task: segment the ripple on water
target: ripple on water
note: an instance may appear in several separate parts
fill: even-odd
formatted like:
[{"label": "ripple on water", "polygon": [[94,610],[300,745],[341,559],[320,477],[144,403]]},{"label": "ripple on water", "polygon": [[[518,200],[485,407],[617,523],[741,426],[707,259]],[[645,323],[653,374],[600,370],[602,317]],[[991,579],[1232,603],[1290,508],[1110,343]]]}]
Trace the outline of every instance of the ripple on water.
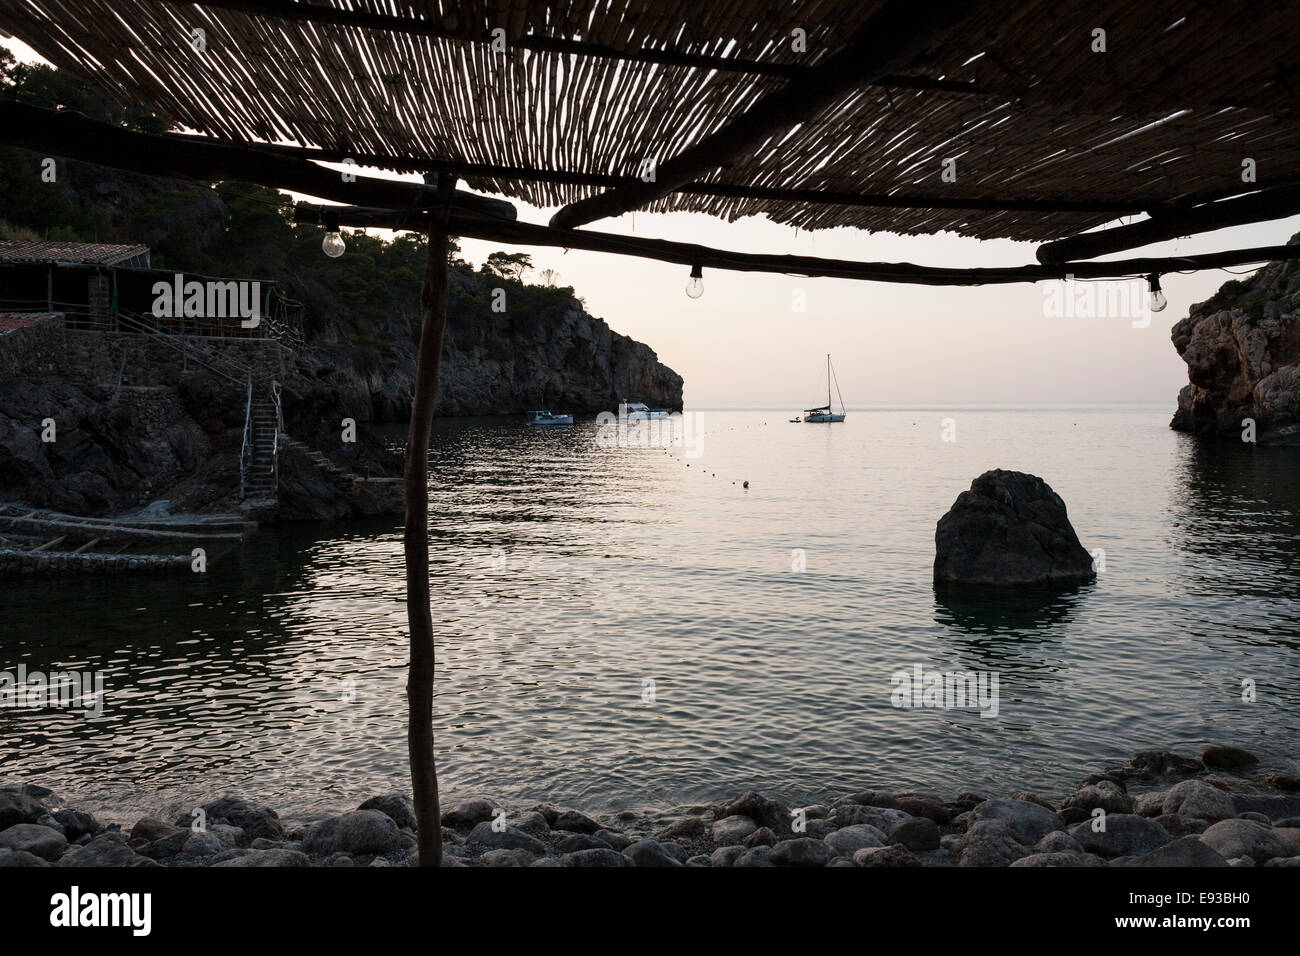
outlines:
[{"label": "ripple on water", "polygon": [[[961,410],[961,443],[939,443],[938,412],[912,409],[853,413],[842,427],[805,430],[770,412],[705,412],[705,456],[595,446],[591,425],[544,433],[506,426],[439,426],[431,454],[431,583],[439,665],[436,710],[440,781],[449,799],[474,794],[520,803],[544,799],[596,809],[713,799],[752,787],[800,800],[873,785],[1056,793],[1084,774],[1140,749],[1234,741],[1295,773],[1287,747],[1300,729],[1300,628],[1295,601],[1300,570],[1300,458],[1294,451],[1203,447],[1165,429],[1163,410]],[[102,717],[0,709],[2,776],[39,781],[111,815],[177,810],[228,791],[255,796],[294,816],[309,817],[406,783],[404,698],[406,639],[400,528],[387,520],[265,530],[202,577],[34,582],[2,591],[5,664],[103,670],[108,697]],[[1063,496],[1085,546],[1105,549],[1106,569],[1096,583],[1060,595],[1005,597],[936,593],[930,584],[934,523],[975,475],[993,466],[1039,473]],[[913,667],[991,670],[999,675],[1000,715],[891,707],[891,674]],[[1266,705],[1242,705],[1241,679],[1253,678]]]}]

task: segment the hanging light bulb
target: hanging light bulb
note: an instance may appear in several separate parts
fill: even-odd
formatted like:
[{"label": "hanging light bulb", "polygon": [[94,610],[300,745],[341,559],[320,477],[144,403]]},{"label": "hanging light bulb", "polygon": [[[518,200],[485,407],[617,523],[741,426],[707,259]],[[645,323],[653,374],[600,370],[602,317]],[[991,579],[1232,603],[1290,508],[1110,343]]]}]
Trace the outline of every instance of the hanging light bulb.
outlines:
[{"label": "hanging light bulb", "polygon": [[322,250],[329,258],[337,258],[342,256],[346,249],[346,245],[340,233],[336,231],[326,233],[322,242]]},{"label": "hanging light bulb", "polygon": [[1167,305],[1167,300],[1161,289],[1160,276],[1156,274],[1152,274],[1147,277],[1149,286],[1149,307],[1152,312],[1159,312],[1164,310]]},{"label": "hanging light bulb", "polygon": [[704,289],[702,278],[702,267],[696,264],[691,267],[690,278],[685,288],[686,294],[693,299],[697,299],[703,295]]},{"label": "hanging light bulb", "polygon": [[336,212],[326,212],[325,217],[325,225],[326,231],[322,243],[322,250],[329,258],[337,258],[343,255],[346,249],[346,245],[340,231],[338,215]]}]

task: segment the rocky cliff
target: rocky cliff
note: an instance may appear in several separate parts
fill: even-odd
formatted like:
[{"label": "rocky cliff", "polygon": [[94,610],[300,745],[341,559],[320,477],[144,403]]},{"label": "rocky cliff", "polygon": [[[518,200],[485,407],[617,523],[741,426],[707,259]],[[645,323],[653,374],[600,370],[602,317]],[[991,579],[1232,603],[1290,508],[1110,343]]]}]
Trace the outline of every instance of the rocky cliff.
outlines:
[{"label": "rocky cliff", "polygon": [[[177,510],[205,511],[237,508],[247,395],[245,388],[213,374],[160,341],[65,330],[57,317],[0,335],[0,500],[81,515],[120,514],[164,498]],[[277,508],[258,519],[312,519],[401,512],[395,481],[402,471],[391,430],[366,428],[369,422],[403,422],[409,417],[418,330],[414,309],[394,308],[383,321],[332,322],[302,349],[291,351],[269,342],[208,342],[204,347],[281,383],[284,420],[289,441],[282,453]],[[646,346],[610,330],[603,321],[588,315],[569,290],[525,285],[458,265],[453,270],[437,413],[441,416],[515,414],[534,407],[580,412],[614,410],[622,397],[680,409],[683,381]],[[341,441],[341,428],[351,419],[355,438]],[[54,426],[45,440],[43,422]]]},{"label": "rocky cliff", "polygon": [[[237,510],[247,388],[215,375],[192,360],[186,368],[181,356],[163,342],[86,332],[65,332],[58,317],[0,335],[0,501],[84,516],[126,513],[163,499],[176,511]],[[401,506],[381,477],[400,473],[400,457],[388,448],[384,437],[358,427],[356,442],[340,442],[340,422],[355,413],[296,367],[286,350],[265,341],[226,344],[225,356],[284,383],[284,414],[288,434],[311,434],[331,459],[295,443],[286,444],[280,455],[278,509],[267,518],[333,518],[393,511]]]},{"label": "rocky cliff", "polygon": [[1181,390],[1171,427],[1179,431],[1241,439],[1244,419],[1253,419],[1258,444],[1300,444],[1300,262],[1270,264],[1244,281],[1235,280],[1225,283],[1212,299],[1192,307],[1188,316],[1173,327],[1170,338],[1187,365],[1190,383]]},{"label": "rocky cliff", "polygon": [[[530,409],[548,408],[580,413],[614,410],[622,399],[677,409],[682,407],[683,378],[659,362],[653,349],[611,330],[603,320],[590,315],[569,290],[522,284],[459,265],[450,269],[448,311],[436,412],[440,416],[476,416],[518,414]],[[350,397],[349,407],[368,407],[371,421],[404,421],[409,415],[420,320],[413,308],[392,310],[380,326],[333,322],[319,332],[300,362],[309,375],[337,394]]]}]

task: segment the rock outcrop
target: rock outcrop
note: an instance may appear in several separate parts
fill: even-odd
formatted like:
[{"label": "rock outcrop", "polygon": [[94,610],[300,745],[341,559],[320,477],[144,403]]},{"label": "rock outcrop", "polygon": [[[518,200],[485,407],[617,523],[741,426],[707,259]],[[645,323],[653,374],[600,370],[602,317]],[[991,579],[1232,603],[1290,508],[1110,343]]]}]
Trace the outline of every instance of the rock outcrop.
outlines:
[{"label": "rock outcrop", "polygon": [[1171,428],[1196,434],[1242,439],[1246,419],[1253,419],[1257,444],[1300,444],[1300,264],[1293,262],[1271,264],[1244,281],[1235,280],[1225,283],[1211,300],[1193,306],[1186,317],[1175,325],[1170,334],[1175,347],[1188,366],[1189,382],[1180,392]]},{"label": "rock outcrop", "polygon": [[[57,318],[0,336],[0,500],[81,515],[122,514],[165,496],[179,512],[237,508],[247,397],[245,388],[220,377],[160,341],[65,331]],[[401,514],[400,461],[387,435],[367,424],[406,421],[410,409],[418,332],[414,316],[396,309],[381,328],[329,328],[294,353],[271,343],[204,343],[205,349],[255,369],[259,378],[280,381],[285,432],[294,441],[281,445],[277,503],[257,513],[258,520],[332,519],[377,514]],[[658,362],[654,352],[589,315],[567,289],[521,285],[458,266],[454,269],[437,409],[439,416],[508,414],[549,407],[574,412],[614,411],[622,398],[680,409],[682,377]],[[505,312],[491,311],[496,287],[504,288]],[[339,440],[344,421],[354,422],[355,440]]]},{"label": "rock outcrop", "polygon": [[[436,411],[437,416],[484,416],[518,414],[534,408],[553,408],[575,413],[615,411],[620,400],[641,401],[655,407],[682,408],[683,379],[659,361],[651,347],[613,331],[603,320],[587,313],[583,304],[566,290],[512,282],[458,265],[450,268],[448,310]],[[321,330],[299,361],[307,379],[329,390],[357,412],[356,420],[405,421],[409,415],[419,331],[417,313],[398,310],[389,315],[382,327],[357,328],[337,323]]]},{"label": "rock outcrop", "polygon": [[1040,477],[1012,471],[991,470],[974,479],[969,490],[962,493],[936,526],[935,585],[1065,585],[1094,579],[1095,572],[1090,554],[1084,549],[1068,519],[1064,501]]}]

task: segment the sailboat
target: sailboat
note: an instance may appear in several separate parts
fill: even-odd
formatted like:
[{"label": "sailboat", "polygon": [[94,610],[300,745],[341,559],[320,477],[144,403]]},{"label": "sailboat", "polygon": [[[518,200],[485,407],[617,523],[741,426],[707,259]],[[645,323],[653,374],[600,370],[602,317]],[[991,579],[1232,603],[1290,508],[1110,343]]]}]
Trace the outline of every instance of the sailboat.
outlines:
[{"label": "sailboat", "polygon": [[[804,423],[824,423],[843,422],[846,418],[841,394],[840,399],[841,410],[838,414],[833,412],[831,404],[831,383],[834,376],[829,353],[827,359],[827,403],[823,406],[804,410]],[[838,382],[835,378],[836,393],[839,393]]]}]

